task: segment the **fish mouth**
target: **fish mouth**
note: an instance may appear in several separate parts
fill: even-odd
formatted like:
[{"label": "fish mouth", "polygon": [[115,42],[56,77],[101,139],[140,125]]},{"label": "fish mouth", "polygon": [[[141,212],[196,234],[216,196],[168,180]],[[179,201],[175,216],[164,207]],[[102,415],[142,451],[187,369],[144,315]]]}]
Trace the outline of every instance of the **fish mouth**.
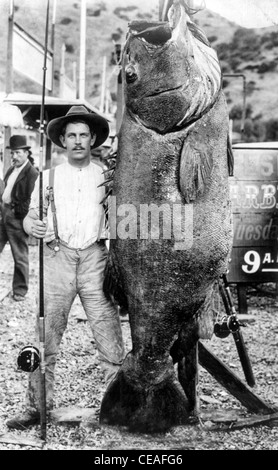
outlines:
[{"label": "fish mouth", "polygon": [[132,21],[129,25],[129,31],[131,35],[139,39],[148,46],[154,48],[159,48],[167,43],[172,37],[172,28],[170,27],[168,22],[157,22],[151,23],[143,21]]},{"label": "fish mouth", "polygon": [[148,98],[155,97],[160,95],[169,94],[172,92],[178,91],[183,89],[184,87],[184,85],[179,85],[179,86],[168,89],[160,90],[155,91],[148,95],[145,96]]}]

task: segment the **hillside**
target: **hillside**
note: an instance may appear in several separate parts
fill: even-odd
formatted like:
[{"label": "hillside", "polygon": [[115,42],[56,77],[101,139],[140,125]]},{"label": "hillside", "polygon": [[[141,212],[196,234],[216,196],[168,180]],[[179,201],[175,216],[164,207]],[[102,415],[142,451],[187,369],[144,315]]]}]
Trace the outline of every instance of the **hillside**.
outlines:
[{"label": "hillside", "polygon": [[[246,78],[247,92],[247,103],[252,111],[252,118],[260,117],[265,120],[276,117],[276,110],[278,106],[278,97],[277,93],[278,83],[277,65],[278,51],[278,34],[276,28],[249,29],[241,28],[209,10],[205,10],[195,15],[195,19],[202,28],[218,53],[224,74],[244,74]],[[101,0],[87,0],[86,85],[86,99],[96,106],[100,104],[101,84],[104,55],[106,59],[106,82],[115,104],[116,95],[117,68],[113,62],[115,43],[124,43],[128,22],[133,19],[158,19],[158,0]],[[65,66],[67,75],[72,77],[73,61],[77,62],[77,74],[79,65],[80,17],[80,0],[57,0],[57,8],[55,32],[55,67],[54,96],[57,96],[59,88],[59,75],[62,43],[66,46]],[[46,0],[15,0],[15,21],[31,34],[43,43],[44,39]],[[0,53],[0,70],[5,71],[8,15],[9,0],[0,0],[0,39],[2,46]],[[228,104],[230,111],[235,104],[242,105],[243,79],[233,77],[225,79],[224,84]],[[15,72],[14,77],[14,91],[22,91],[40,94],[41,88]],[[5,90],[5,73],[0,73],[0,90]]]}]

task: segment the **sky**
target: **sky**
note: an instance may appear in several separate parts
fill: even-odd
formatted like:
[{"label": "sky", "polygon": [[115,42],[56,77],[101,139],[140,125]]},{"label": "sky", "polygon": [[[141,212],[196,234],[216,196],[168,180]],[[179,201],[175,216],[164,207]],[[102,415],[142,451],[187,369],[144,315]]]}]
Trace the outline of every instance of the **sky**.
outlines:
[{"label": "sky", "polygon": [[[278,25],[278,0],[185,0],[189,5],[197,8],[201,7],[209,9],[234,22],[243,27],[250,28],[258,28]],[[159,0],[141,0],[139,3],[147,6],[151,4],[158,6]],[[87,6],[97,3],[97,0],[87,0]],[[59,8],[59,0],[50,0],[51,5],[57,4]],[[24,0],[30,3],[30,5],[34,5],[35,0]],[[117,4],[117,0],[105,0],[108,2]],[[0,0],[0,5],[3,1],[9,3],[10,0]],[[127,3],[132,3],[132,0],[126,0]],[[42,0],[46,3],[46,0]]]},{"label": "sky", "polygon": [[243,27],[250,28],[258,28],[278,25],[278,0],[195,0],[191,1],[197,6],[205,3],[205,7],[236,23]]}]

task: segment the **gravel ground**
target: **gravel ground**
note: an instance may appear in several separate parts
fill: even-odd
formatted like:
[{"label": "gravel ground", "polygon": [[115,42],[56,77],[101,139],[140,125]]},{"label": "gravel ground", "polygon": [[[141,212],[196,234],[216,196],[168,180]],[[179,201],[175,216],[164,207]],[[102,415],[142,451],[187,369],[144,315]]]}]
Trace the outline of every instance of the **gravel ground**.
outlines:
[{"label": "gravel ground", "polygon": [[[73,305],[68,327],[63,339],[56,370],[55,409],[75,407],[92,411],[90,419],[85,419],[77,425],[63,424],[51,420],[47,425],[47,440],[42,450],[93,450],[97,451],[141,450],[278,450],[278,432],[277,423],[225,430],[213,430],[213,426],[219,415],[223,416],[252,417],[245,407],[224,388],[216,382],[210,374],[201,367],[199,372],[201,421],[190,425],[175,427],[165,434],[146,435],[142,434],[131,434],[122,428],[98,425],[98,417],[100,405],[105,388],[94,345],[81,305],[78,300]],[[33,329],[36,307],[35,299],[38,291],[38,246],[30,246],[30,288],[25,302],[16,303],[7,294],[0,303],[0,334],[1,340],[0,373],[0,450],[40,450],[40,426],[35,426],[25,431],[8,430],[4,422],[10,418],[23,407],[28,374],[19,370],[16,363],[18,353],[21,348],[33,342]],[[274,284],[266,284],[259,289],[251,286],[248,289],[248,311],[249,319],[242,330],[253,368],[256,384],[252,391],[263,400],[273,406],[278,407],[277,377],[278,373],[278,337],[277,298],[274,294]],[[203,342],[212,351],[244,381],[244,377],[233,339],[231,335],[223,340],[213,336],[212,340]],[[9,245],[0,256],[0,300],[11,287],[13,264]],[[122,326],[127,351],[131,348],[129,324],[124,316]]]}]

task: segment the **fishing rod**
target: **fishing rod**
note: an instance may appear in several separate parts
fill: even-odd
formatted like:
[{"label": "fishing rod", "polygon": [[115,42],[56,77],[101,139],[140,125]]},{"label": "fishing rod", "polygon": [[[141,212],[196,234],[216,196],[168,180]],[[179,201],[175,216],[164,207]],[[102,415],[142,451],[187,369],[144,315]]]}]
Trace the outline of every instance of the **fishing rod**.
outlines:
[{"label": "fishing rod", "polygon": [[[41,237],[39,240],[39,334],[40,366],[41,406],[40,415],[41,438],[46,441],[46,390],[45,367],[45,326],[44,303],[44,274],[43,251],[43,240]],[[47,0],[46,22],[45,33],[44,58],[43,73],[42,96],[42,100],[40,112],[40,145],[39,156],[40,154],[39,163],[39,219],[43,222],[43,154],[44,132],[44,119],[45,97],[46,74],[47,70],[47,58],[48,40],[49,18],[49,0]]]},{"label": "fishing rod", "polygon": [[221,296],[227,315],[222,318],[220,322],[216,322],[214,326],[214,334],[218,337],[223,338],[227,337],[231,333],[232,333],[246,380],[250,387],[254,387],[255,383],[255,380],[250,360],[241,331],[240,326],[241,326],[237,318],[236,311],[233,302],[232,297],[227,279],[227,275],[223,274],[219,282],[219,288]]},{"label": "fishing rod", "polygon": [[[40,416],[41,438],[46,442],[46,418],[47,414],[46,403],[46,390],[45,367],[45,326],[44,303],[44,273],[43,250],[43,240],[41,237],[39,240],[39,349],[31,345],[22,348],[18,356],[17,363],[20,370],[33,373],[39,366],[40,370]],[[47,9],[46,18],[45,37],[43,75],[42,94],[42,101],[40,111],[40,124],[39,128],[40,134],[39,165],[39,219],[43,221],[43,154],[44,129],[45,88],[46,81],[47,61],[48,34],[49,14],[49,0],[47,0]]]}]

